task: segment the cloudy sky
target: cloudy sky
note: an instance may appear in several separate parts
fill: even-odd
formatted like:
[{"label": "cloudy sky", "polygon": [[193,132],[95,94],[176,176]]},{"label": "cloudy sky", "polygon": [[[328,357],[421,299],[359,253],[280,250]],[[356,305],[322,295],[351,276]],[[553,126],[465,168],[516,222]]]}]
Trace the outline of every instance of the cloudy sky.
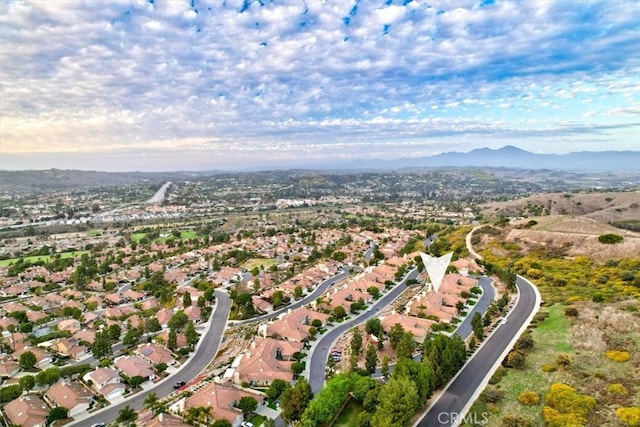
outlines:
[{"label": "cloudy sky", "polygon": [[106,170],[172,170],[235,169],[335,162],[350,159],[416,157],[483,147],[498,148],[508,144],[541,153],[640,149],[640,8],[636,0],[562,1],[370,0],[250,0],[20,1],[0,1],[0,169],[72,168]]}]

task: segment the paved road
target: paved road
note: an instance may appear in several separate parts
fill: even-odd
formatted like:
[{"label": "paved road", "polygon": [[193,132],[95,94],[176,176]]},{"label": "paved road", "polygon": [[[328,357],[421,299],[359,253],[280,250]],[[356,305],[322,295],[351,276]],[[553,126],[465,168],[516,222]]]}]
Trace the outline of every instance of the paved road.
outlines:
[{"label": "paved road", "polygon": [[465,340],[472,332],[471,320],[476,312],[479,312],[482,316],[486,311],[488,306],[495,299],[495,290],[491,284],[491,279],[485,276],[481,276],[477,284],[483,289],[483,293],[475,305],[471,307],[471,310],[460,325],[456,329],[455,333]]},{"label": "paved road", "polygon": [[158,204],[162,202],[165,198],[166,192],[172,183],[173,182],[168,182],[164,184],[160,187],[160,189],[145,203],[150,204]]},{"label": "paved road", "polygon": [[416,268],[408,273],[405,279],[384,295],[364,312],[330,330],[317,341],[312,349],[308,360],[309,368],[309,382],[314,393],[318,393],[324,384],[325,378],[325,369],[327,360],[331,347],[337,338],[353,327],[371,318],[379,315],[379,311],[395,300],[406,288],[405,284],[407,280],[417,277],[418,273]]},{"label": "paved road", "polygon": [[248,319],[241,321],[234,321],[232,326],[238,326],[262,321],[272,319],[289,310],[293,310],[314,300],[318,297],[325,293],[328,288],[349,275],[349,271],[343,271],[323,281],[314,289],[312,293],[305,296],[305,297],[271,313],[265,314],[255,318]]},{"label": "paved road", "polygon": [[231,306],[231,300],[225,291],[215,290],[216,305],[210,321],[210,326],[198,344],[193,355],[185,363],[177,373],[166,378],[155,386],[152,390],[148,390],[137,393],[118,404],[109,406],[86,418],[76,417],[75,421],[69,425],[89,426],[94,423],[103,422],[107,423],[115,420],[120,410],[126,406],[137,410],[143,408],[143,402],[149,392],[154,392],[161,398],[173,392],[173,386],[178,380],[187,382],[200,374],[216,355],[225,329]]},{"label": "paved road", "polygon": [[465,414],[477,393],[486,386],[486,381],[499,365],[516,340],[529,323],[532,316],[539,308],[539,295],[534,287],[528,282],[519,276],[516,284],[519,291],[519,297],[515,307],[507,316],[508,322],[499,326],[497,330],[490,336],[457,375],[444,391],[440,398],[429,407],[424,415],[416,425],[417,427],[457,426],[461,421],[459,414]]}]

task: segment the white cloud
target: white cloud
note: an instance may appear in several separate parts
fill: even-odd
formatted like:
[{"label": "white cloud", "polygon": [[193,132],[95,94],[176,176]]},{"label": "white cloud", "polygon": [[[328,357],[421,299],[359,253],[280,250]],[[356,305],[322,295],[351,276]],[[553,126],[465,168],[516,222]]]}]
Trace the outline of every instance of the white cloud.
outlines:
[{"label": "white cloud", "polygon": [[[640,105],[640,60],[635,51],[640,43],[640,11],[631,2],[577,4],[561,1],[513,3],[503,1],[479,8],[476,1],[414,3],[404,6],[377,1],[360,2],[348,25],[344,21],[355,3],[338,0],[252,4],[242,14],[243,1],[175,1],[163,2],[0,2],[0,82],[2,110],[0,149],[3,153],[42,150],[61,152],[138,149],[168,150],[172,147],[224,151],[232,145],[250,157],[251,148],[289,150],[288,155],[315,155],[319,146],[327,156],[334,142],[396,141],[392,153],[416,149],[407,141],[443,140],[453,134],[475,135],[480,146],[492,140],[480,136],[493,134],[505,138],[534,115],[542,134],[567,127],[560,120],[574,120],[584,125],[629,124]],[[194,141],[209,141],[194,148]]]}]

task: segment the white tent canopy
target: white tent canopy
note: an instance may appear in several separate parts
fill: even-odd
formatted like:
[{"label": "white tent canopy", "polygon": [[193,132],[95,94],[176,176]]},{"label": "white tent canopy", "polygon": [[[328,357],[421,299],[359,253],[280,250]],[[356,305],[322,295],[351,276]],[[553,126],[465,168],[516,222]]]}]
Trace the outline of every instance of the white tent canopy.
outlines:
[{"label": "white tent canopy", "polygon": [[433,257],[423,252],[419,252],[424,265],[432,284],[433,290],[438,293],[439,288],[446,273],[447,268],[452,258],[453,252],[451,252],[440,257]]}]

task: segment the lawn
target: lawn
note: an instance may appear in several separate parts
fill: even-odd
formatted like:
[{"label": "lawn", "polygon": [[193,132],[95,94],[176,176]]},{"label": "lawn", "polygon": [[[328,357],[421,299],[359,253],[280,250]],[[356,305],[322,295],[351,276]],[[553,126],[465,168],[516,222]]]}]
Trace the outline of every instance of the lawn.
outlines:
[{"label": "lawn", "polygon": [[335,427],[353,427],[359,425],[358,418],[360,414],[365,410],[359,403],[352,399],[351,399],[344,408],[340,414],[336,419],[332,426]]},{"label": "lawn", "polygon": [[[37,256],[23,257],[24,261],[28,263],[33,263],[38,261],[49,262],[51,257],[50,255],[44,255],[42,256]],[[84,254],[90,252],[85,250],[69,252],[64,252],[60,253],[61,258],[79,257]],[[0,260],[0,266],[7,266],[13,264],[21,258],[10,258],[12,259]]]},{"label": "lawn", "polygon": [[250,272],[255,266],[261,269],[267,269],[273,265],[277,265],[277,260],[273,259],[254,258],[244,262],[246,263],[242,266]]}]

